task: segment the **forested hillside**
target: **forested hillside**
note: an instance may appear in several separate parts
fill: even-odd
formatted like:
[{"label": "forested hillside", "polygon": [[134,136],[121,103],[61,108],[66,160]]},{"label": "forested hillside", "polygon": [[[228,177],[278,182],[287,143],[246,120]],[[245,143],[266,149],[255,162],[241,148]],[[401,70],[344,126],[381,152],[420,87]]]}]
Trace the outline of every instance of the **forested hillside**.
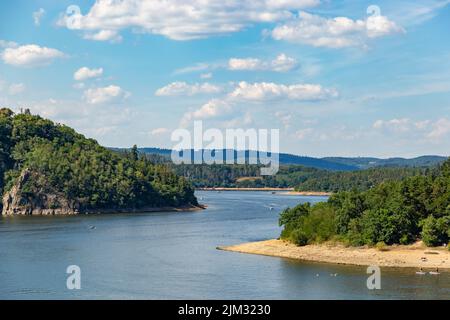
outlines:
[{"label": "forested hillside", "polygon": [[398,181],[408,177],[425,174],[436,169],[430,168],[375,168],[358,171],[330,171],[295,165],[287,166],[281,166],[279,172],[273,176],[259,176],[260,166],[254,165],[172,165],[173,169],[176,173],[185,177],[193,183],[195,187],[201,188],[208,187],[221,187],[260,188],[264,187],[279,188],[294,188],[299,191],[308,191],[331,192],[350,190],[355,188],[362,191],[367,190],[380,183],[388,181]]},{"label": "forested hillside", "polygon": [[426,245],[433,246],[448,244],[450,235],[450,158],[436,170],[432,170],[425,175],[413,176],[400,181],[384,182],[366,191],[359,191],[355,190],[340,192],[332,196],[327,203],[322,203],[312,206],[308,204],[302,204],[294,208],[285,210],[280,217],[280,225],[285,226],[281,237],[300,245],[321,242],[333,239],[341,240],[352,245],[362,245],[407,244],[422,239]]},{"label": "forested hillside", "polygon": [[145,157],[139,155],[136,148],[124,154],[115,153],[101,146],[94,140],[88,139],[66,126],[60,125],[29,113],[15,115],[10,109],[0,109],[0,194],[8,193],[12,188],[21,197],[20,201],[29,212],[33,206],[46,206],[38,209],[58,209],[62,201],[70,204],[71,209],[82,211],[93,209],[128,208],[135,208],[169,206],[177,206],[197,203],[191,184],[182,177],[177,176],[167,165],[154,165]]},{"label": "forested hillside", "polygon": [[[414,167],[418,168],[423,167],[433,167],[443,163],[447,157],[430,155],[406,159],[407,158],[386,158],[386,159],[371,157],[331,157],[317,158],[283,153],[279,153],[279,159],[280,165],[286,166],[297,165],[313,168],[331,171],[353,171],[378,167]],[[170,161],[171,151],[170,149],[151,148],[139,148],[139,152],[140,152],[150,155],[158,155],[164,157],[166,161]],[[246,154],[248,160],[248,151]],[[121,150],[116,148],[113,150]]]}]

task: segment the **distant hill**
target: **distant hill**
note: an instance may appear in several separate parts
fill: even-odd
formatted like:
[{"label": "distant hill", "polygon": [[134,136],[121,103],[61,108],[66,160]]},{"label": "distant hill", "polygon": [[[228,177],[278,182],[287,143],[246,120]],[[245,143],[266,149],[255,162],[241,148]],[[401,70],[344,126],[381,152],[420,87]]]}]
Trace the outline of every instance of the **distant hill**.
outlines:
[{"label": "distant hill", "polygon": [[[358,166],[335,162],[329,161],[324,159],[320,159],[311,157],[292,155],[293,154],[280,153],[279,155],[280,165],[301,165],[314,168],[335,171],[350,171],[359,170]],[[166,157],[170,157],[171,153],[171,149],[149,148],[139,148],[138,151],[148,154],[155,154]],[[246,152],[246,158],[250,157],[247,150]],[[187,151],[192,154],[192,149]],[[238,152],[234,151],[236,156]]]},{"label": "distant hill", "polygon": [[341,157],[327,157],[321,159],[333,162],[356,167],[360,169],[364,169],[376,167],[428,167],[435,166],[444,162],[448,157],[439,156],[427,155],[409,159],[401,158],[392,158],[384,159],[369,157],[357,157],[353,158]]},{"label": "distant hill", "polygon": [[[428,155],[409,159],[401,158],[392,158],[384,159],[372,157],[331,157],[317,158],[304,156],[300,156],[286,153],[279,153],[280,165],[300,165],[308,167],[333,171],[352,171],[377,167],[432,167],[444,162],[448,157]],[[171,154],[171,149],[149,148],[139,148],[139,151],[144,153],[162,156],[169,159]],[[246,155],[248,158],[248,153]]]}]

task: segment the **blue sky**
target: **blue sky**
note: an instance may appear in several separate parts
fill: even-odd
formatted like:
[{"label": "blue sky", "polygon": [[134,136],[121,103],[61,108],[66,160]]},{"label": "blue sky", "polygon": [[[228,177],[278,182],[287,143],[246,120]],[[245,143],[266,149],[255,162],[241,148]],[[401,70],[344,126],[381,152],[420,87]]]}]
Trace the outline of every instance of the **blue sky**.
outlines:
[{"label": "blue sky", "polygon": [[[0,105],[19,110],[22,106],[51,119],[68,125],[108,146],[124,147],[133,145],[171,147],[170,132],[181,127],[190,128],[194,120],[203,120],[206,127],[229,128],[279,128],[281,135],[281,151],[310,156],[347,156],[410,157],[427,154],[450,155],[450,0],[390,1],[272,0],[249,1],[219,0],[166,0],[28,1],[0,2]],[[80,7],[80,14],[65,13],[71,4]]]}]

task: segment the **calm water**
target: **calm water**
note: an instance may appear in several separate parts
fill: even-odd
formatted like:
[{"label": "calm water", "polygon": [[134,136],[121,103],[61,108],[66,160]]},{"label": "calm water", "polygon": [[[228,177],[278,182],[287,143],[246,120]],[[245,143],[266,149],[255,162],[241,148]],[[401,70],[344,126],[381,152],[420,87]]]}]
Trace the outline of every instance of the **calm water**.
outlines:
[{"label": "calm water", "polygon": [[[369,291],[366,286],[367,277],[365,268],[299,262],[285,259],[235,253],[216,250],[216,246],[229,245],[278,237],[280,231],[277,225],[278,214],[284,207],[307,201],[316,202],[325,198],[280,195],[263,192],[197,192],[200,199],[209,206],[207,210],[197,212],[102,215],[67,217],[52,217],[0,218],[0,298],[7,299],[188,299],[387,299],[395,298],[408,299],[450,299],[450,274],[416,276],[413,270],[382,269],[382,290]],[[68,265],[79,265],[82,273],[82,290],[66,290],[66,269]],[[331,277],[330,273],[338,273],[338,277]]]}]

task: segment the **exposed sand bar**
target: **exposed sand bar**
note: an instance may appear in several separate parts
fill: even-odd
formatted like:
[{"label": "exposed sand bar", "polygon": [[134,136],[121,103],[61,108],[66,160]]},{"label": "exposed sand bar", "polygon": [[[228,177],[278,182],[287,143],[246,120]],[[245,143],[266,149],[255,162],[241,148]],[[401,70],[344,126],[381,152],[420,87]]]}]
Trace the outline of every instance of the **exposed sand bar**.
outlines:
[{"label": "exposed sand bar", "polygon": [[285,195],[290,195],[307,196],[330,196],[333,194],[330,192],[326,192],[308,191],[290,191],[286,193],[282,193]]},{"label": "exposed sand bar", "polygon": [[375,265],[382,267],[422,268],[428,271],[434,271],[437,267],[440,270],[450,271],[450,251],[445,248],[428,248],[419,243],[407,246],[389,246],[386,252],[373,248],[363,248],[347,247],[337,244],[309,245],[301,247],[295,245],[281,240],[267,240],[265,241],[247,243],[233,246],[221,247],[217,248],[221,250],[286,258],[317,262],[339,264],[366,266]]},{"label": "exposed sand bar", "polygon": [[207,191],[294,191],[294,189],[292,188],[272,188],[268,187],[256,188],[250,188],[232,187],[210,187],[206,188],[199,188],[196,190]]}]

